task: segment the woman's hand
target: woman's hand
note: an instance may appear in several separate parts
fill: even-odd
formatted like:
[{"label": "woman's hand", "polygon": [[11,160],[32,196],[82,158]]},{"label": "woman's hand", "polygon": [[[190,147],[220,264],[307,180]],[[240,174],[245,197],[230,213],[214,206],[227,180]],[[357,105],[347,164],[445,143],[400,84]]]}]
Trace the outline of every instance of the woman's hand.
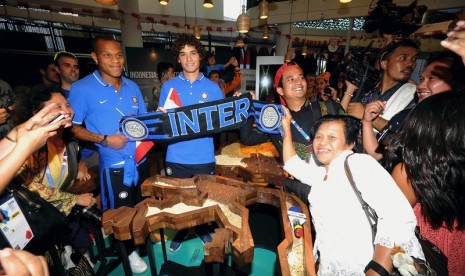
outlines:
[{"label": "woman's hand", "polygon": [[0,251],[0,262],[1,264],[0,275],[10,275],[14,276],[18,275],[37,276],[44,276],[49,275],[48,267],[46,262],[43,256],[36,256],[26,251],[20,250],[13,250],[9,248],[6,248]]},{"label": "woman's hand", "polygon": [[379,101],[379,100],[367,104],[364,111],[363,118],[362,117],[363,122],[370,122],[370,123],[378,117],[383,111],[386,107],[386,101]]},{"label": "woman's hand", "polygon": [[52,112],[48,115],[47,113],[58,105],[54,104],[51,104],[45,107],[23,124],[16,126],[8,135],[17,141],[18,145],[26,146],[25,150],[33,152],[45,145],[46,141],[57,133],[57,129],[66,124],[65,118],[69,118],[69,115],[67,115],[62,112]]},{"label": "woman's hand", "polygon": [[96,202],[96,200],[91,193],[85,193],[87,194],[82,194],[77,197],[77,201],[76,204],[80,206],[87,207],[92,207]]},{"label": "woman's hand", "polygon": [[284,133],[284,136],[290,135],[291,131],[290,127],[292,119],[292,115],[290,113],[289,109],[283,106],[284,111],[284,115],[282,117],[281,122]]},{"label": "woman's hand", "polygon": [[456,53],[461,57],[464,64],[465,64],[465,21],[458,21],[455,28],[454,28],[451,32],[447,33],[447,39],[441,41],[441,45],[445,48],[450,50]]}]

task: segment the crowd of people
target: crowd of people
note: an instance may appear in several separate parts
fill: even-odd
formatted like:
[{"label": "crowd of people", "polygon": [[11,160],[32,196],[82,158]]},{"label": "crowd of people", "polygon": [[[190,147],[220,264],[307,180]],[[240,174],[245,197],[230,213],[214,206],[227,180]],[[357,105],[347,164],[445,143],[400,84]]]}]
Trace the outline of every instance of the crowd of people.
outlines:
[{"label": "crowd of people", "polygon": [[[318,76],[303,71],[296,62],[284,63],[275,74],[273,86],[284,109],[282,120],[282,134],[266,134],[259,131],[250,117],[239,131],[241,144],[253,146],[271,140],[280,154],[286,171],[294,177],[285,181],[285,190],[299,195],[309,206],[315,233],[314,252],[319,275],[387,275],[395,268],[402,270],[391,260],[395,248],[401,248],[406,255],[423,261],[425,257],[415,232],[416,228],[447,256],[449,276],[462,275],[465,270],[465,98],[465,21],[460,21],[441,44],[446,50],[429,61],[416,85],[411,82],[419,49],[413,41],[404,39],[390,43],[381,51],[378,61],[382,80],[374,87],[361,91],[340,74],[335,88],[330,86],[330,73],[326,72]],[[19,87],[14,101],[13,90],[4,81],[0,81],[2,100],[0,111],[0,175],[0,190],[4,195],[10,182],[18,183],[36,193],[67,216],[65,235],[61,235],[60,243],[73,249],[82,257],[78,260],[93,266],[87,252],[91,242],[88,231],[78,217],[72,215],[75,208],[97,208],[103,211],[136,204],[142,200],[140,184],[151,175],[146,157],[136,161],[136,143],[118,131],[122,116],[146,114],[147,107],[138,85],[123,75],[124,57],[121,46],[113,37],[103,35],[94,37],[91,56],[97,66],[94,72],[81,78],[77,57],[67,51],[57,52],[52,60],[40,69],[41,85]],[[236,92],[241,82],[241,75],[237,60],[232,56],[226,64],[217,64],[213,53],[207,56],[200,41],[190,34],[179,34],[172,46],[173,54],[183,70],[175,75],[173,63],[160,62],[156,70],[161,85],[153,88],[156,112],[165,112],[173,107],[169,100],[171,93],[177,92],[177,107],[185,107],[241,94]],[[199,174],[215,174],[215,144],[212,135],[167,144],[164,173],[174,178],[189,178]],[[3,249],[0,253],[0,264],[6,275],[48,275],[45,259],[20,250]],[[88,159],[98,153],[99,189],[75,193],[76,182],[90,180]],[[365,201],[375,210],[378,217],[376,236],[372,236],[370,224],[350,183],[352,177]],[[126,242],[131,270],[136,273],[145,272],[147,266],[133,243]],[[181,229],[170,243],[170,250],[176,253],[189,233]],[[194,230],[204,243],[211,241],[211,230],[204,225]],[[234,77],[230,83],[221,79],[221,72],[234,67]],[[417,269],[412,264],[407,270]],[[352,173],[348,176],[347,165]]]}]

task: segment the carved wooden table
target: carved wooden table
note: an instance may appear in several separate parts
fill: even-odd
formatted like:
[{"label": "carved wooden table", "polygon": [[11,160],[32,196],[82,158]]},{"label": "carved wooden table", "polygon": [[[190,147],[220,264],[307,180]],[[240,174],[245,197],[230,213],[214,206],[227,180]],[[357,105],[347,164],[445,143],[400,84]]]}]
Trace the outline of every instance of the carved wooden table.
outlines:
[{"label": "carved wooden table", "polygon": [[[113,210],[107,210],[103,215],[103,227],[106,234],[113,235],[116,240],[120,241],[133,240],[136,245],[147,244],[148,253],[153,276],[157,273],[151,245],[150,234],[159,229],[162,238],[164,228],[179,230],[215,221],[219,227],[212,236],[212,242],[204,244],[204,262],[209,263],[223,263],[229,253],[236,265],[241,266],[251,263],[254,258],[254,244],[249,225],[249,213],[247,206],[256,203],[269,204],[279,209],[281,215],[280,219],[283,229],[284,237],[277,249],[279,268],[282,275],[316,275],[314,266],[309,212],[305,204],[296,197],[276,189],[252,186],[243,182],[219,176],[209,175],[199,175],[190,179],[178,179],[160,176],[149,177],[142,185],[142,196],[150,196],[138,204],[133,208],[123,207]],[[302,239],[295,238],[289,222],[287,211],[290,206],[298,206],[307,217],[307,221],[303,225],[304,235]],[[194,210],[187,210],[176,213],[170,213],[163,211],[180,203],[192,206]],[[165,241],[161,238],[165,261],[167,260]],[[149,215],[153,207],[159,208],[159,212]],[[290,255],[299,260],[290,261]],[[211,206],[211,201],[218,203]],[[207,201],[210,205],[206,206]]]}]

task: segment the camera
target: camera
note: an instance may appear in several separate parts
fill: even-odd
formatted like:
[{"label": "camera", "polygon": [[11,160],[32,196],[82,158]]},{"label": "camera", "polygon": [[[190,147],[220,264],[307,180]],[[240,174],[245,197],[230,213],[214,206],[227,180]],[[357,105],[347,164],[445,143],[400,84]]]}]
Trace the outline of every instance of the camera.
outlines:
[{"label": "camera", "polygon": [[410,35],[422,26],[423,18],[427,10],[427,7],[423,5],[417,6],[417,0],[413,1],[409,6],[398,6],[392,2],[394,0],[379,0],[376,5],[376,6],[365,19],[364,28],[367,33],[372,33],[379,29],[380,35],[384,34],[401,35],[405,37]]},{"label": "camera", "polygon": [[358,87],[358,91],[357,96],[362,94],[368,91],[374,87],[381,79],[381,71],[374,68],[364,59],[364,55],[368,54],[368,49],[372,46],[373,40],[365,49],[360,52],[358,51],[354,51],[347,54],[338,66],[337,71],[345,70],[346,76],[346,80],[352,83]]},{"label": "camera", "polygon": [[72,210],[69,216],[73,216],[79,218],[85,219],[88,222],[95,224],[101,224],[102,216],[102,211],[94,207],[87,207],[79,206],[75,205]]}]

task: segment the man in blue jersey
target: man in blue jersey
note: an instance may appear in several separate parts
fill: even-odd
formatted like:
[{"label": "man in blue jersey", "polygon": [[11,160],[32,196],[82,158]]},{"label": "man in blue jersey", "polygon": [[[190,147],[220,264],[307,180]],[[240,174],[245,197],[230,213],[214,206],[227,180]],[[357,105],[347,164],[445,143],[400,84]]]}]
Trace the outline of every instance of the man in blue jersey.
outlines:
[{"label": "man in blue jersey", "polygon": [[[102,206],[104,210],[111,208],[113,209],[123,206],[133,206],[141,199],[140,192],[140,183],[149,175],[143,159],[138,165],[135,160],[136,144],[119,133],[119,123],[121,118],[126,115],[137,115],[146,112],[146,107],[140,90],[134,82],[122,76],[124,61],[123,53],[119,43],[112,36],[98,36],[94,39],[92,57],[99,68],[95,72],[72,84],[69,101],[75,113],[72,132],[78,139],[95,143],[98,148],[101,186]],[[133,272],[140,273],[146,270],[147,266],[137,253],[133,244],[127,249],[132,252],[129,256],[130,265]],[[84,122],[86,127],[81,126]]]},{"label": "man in blue jersey", "polygon": [[[159,106],[159,110],[163,110],[170,108],[193,105],[222,99],[223,95],[219,86],[207,78],[200,71],[200,62],[205,56],[203,45],[193,35],[185,34],[180,34],[173,45],[173,52],[178,61],[181,65],[183,70],[178,76],[164,83],[160,95]],[[168,176],[179,178],[190,178],[197,174],[214,174],[215,170],[215,162],[213,138],[209,136],[175,143],[168,145],[166,159],[166,166],[165,171]],[[176,251],[180,248],[182,239],[186,236],[188,230],[182,230],[177,233],[170,246],[170,251]],[[204,233],[200,235],[203,241],[208,240],[209,236]]]}]

